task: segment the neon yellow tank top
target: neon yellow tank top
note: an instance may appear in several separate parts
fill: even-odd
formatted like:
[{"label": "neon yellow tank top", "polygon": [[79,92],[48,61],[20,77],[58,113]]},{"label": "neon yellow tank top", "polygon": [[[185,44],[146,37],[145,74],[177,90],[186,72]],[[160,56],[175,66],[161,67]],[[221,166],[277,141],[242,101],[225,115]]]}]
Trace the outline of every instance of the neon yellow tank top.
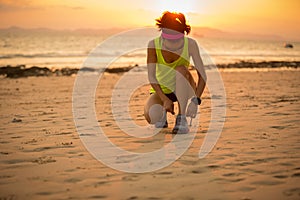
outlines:
[{"label": "neon yellow tank top", "polygon": [[[164,59],[161,49],[162,49],[162,41],[160,37],[154,39],[155,46],[157,59],[156,70],[156,78],[162,90],[165,94],[169,94],[175,91],[176,81],[176,72],[175,68],[178,66],[184,66],[188,67],[190,64],[190,60],[188,50],[188,38],[184,36],[184,45],[182,53],[178,59],[171,63],[167,63]],[[155,93],[155,89],[151,88],[149,93]]]}]

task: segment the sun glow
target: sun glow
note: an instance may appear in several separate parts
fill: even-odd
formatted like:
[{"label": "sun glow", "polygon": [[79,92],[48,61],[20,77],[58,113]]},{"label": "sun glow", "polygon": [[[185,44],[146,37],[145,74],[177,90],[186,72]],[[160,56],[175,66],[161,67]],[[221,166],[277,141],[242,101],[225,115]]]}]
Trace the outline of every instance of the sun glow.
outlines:
[{"label": "sun glow", "polygon": [[171,0],[160,0],[162,1],[158,1],[158,2],[155,6],[155,10],[161,12],[167,11],[176,12],[180,12],[184,14],[186,14],[190,12],[195,12],[196,10],[196,0],[175,0],[177,1]]}]

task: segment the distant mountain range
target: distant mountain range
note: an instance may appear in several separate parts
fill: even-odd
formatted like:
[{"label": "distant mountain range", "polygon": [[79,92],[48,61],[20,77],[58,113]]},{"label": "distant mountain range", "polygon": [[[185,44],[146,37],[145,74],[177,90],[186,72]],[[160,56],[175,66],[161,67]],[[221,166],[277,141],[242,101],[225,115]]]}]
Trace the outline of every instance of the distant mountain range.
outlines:
[{"label": "distant mountain range", "polygon": [[[191,36],[194,37],[215,38],[228,39],[243,39],[262,40],[285,41],[283,37],[276,35],[259,34],[249,33],[233,32],[229,32],[213,28],[205,27],[193,27],[192,29]],[[14,33],[18,34],[27,33],[53,34],[64,34],[68,33],[72,34],[102,35],[110,35],[118,33],[130,29],[121,28],[99,29],[79,29],[71,30],[67,29],[63,30],[59,30],[46,28],[36,28],[30,29],[14,26],[4,29],[0,29],[0,33]]]},{"label": "distant mountain range", "polygon": [[284,41],[284,38],[278,35],[266,34],[245,33],[241,32],[230,32],[224,31],[217,29],[206,27],[194,27],[192,30],[192,34],[194,37],[198,37],[217,38],[236,39],[246,39],[263,40],[267,40]]},{"label": "distant mountain range", "polygon": [[82,34],[86,34],[90,35],[92,34],[101,35],[112,34],[120,32],[126,30],[126,29],[117,28],[103,29],[73,29],[75,30],[67,29],[58,29],[40,28],[23,28],[15,26],[12,26],[12,27],[0,29],[0,33],[20,33],[18,34],[27,33],[39,33],[44,34],[42,33],[53,34],[62,34],[67,33]]}]

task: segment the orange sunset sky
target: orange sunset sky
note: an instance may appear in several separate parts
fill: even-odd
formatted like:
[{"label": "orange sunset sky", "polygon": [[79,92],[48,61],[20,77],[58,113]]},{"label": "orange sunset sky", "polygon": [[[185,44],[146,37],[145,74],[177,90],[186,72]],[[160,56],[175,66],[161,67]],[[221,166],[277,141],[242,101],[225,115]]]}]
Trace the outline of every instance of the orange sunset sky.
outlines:
[{"label": "orange sunset sky", "polygon": [[6,28],[12,26],[19,26],[25,28],[35,28],[40,27],[60,29],[95,28],[95,29],[119,27],[126,28],[133,28],[147,26],[153,26],[155,23],[154,19],[160,16],[162,12],[166,10],[183,12],[192,26],[209,27],[235,32],[244,32],[260,34],[270,34],[279,35],[285,38],[293,40],[300,40],[300,0],[126,0],[27,0],[0,0],[0,28]]}]

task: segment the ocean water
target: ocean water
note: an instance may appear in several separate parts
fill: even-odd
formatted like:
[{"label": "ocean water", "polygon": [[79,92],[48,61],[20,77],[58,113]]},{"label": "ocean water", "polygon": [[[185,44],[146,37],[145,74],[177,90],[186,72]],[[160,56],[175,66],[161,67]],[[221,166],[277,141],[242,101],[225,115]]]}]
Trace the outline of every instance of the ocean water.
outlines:
[{"label": "ocean water", "polygon": [[[2,31],[0,34],[0,66],[11,65],[26,65],[27,67],[36,66],[54,68],[61,68],[65,67],[80,68],[82,64],[92,50],[103,42],[114,37],[114,34],[103,34],[99,33],[95,34],[88,33],[88,34],[69,31],[36,31],[18,31],[14,32],[10,31]],[[300,61],[300,43],[293,43],[294,47],[293,49],[284,48],[284,41],[268,41],[208,38],[202,37],[195,37],[199,45],[207,51],[209,55],[216,64],[232,63],[242,61]],[[114,61],[111,66],[119,67],[133,65],[145,65],[146,61],[146,55],[147,39],[160,34],[156,31],[148,35],[134,35],[126,35],[118,42],[112,43],[112,48],[108,48],[94,56],[105,59],[115,57]],[[131,51],[121,55],[118,48],[120,44],[132,47]],[[134,49],[135,46],[139,46],[143,48]],[[138,40],[136,37],[142,37]],[[139,45],[133,44],[138,42]],[[134,41],[131,37],[135,37]]]}]

